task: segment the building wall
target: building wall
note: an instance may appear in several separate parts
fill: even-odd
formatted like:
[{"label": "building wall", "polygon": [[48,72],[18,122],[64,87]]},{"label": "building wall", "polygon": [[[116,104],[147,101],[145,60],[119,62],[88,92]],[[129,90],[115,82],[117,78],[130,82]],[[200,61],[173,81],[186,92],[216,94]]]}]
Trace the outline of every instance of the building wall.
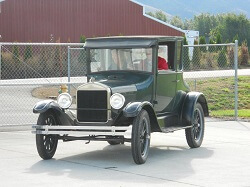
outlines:
[{"label": "building wall", "polygon": [[178,36],[183,35],[183,33],[158,22],[147,17],[143,16],[143,8],[142,6],[128,0],[6,0],[1,2],[0,25],[0,34],[2,37],[1,41],[8,42],[30,42],[48,42],[52,39],[54,42],[60,38],[60,42],[79,42],[81,34],[87,37],[92,37],[114,35],[174,35]]}]

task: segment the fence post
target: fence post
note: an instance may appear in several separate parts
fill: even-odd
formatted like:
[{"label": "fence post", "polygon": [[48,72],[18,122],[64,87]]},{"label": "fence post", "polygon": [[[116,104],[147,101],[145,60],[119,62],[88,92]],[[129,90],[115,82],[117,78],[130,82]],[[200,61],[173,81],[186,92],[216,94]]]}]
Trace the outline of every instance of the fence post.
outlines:
[{"label": "fence post", "polygon": [[[70,64],[71,63],[70,60],[70,46],[68,46],[68,83],[70,83],[70,73],[71,69]],[[70,95],[70,84],[68,84],[68,92]]]},{"label": "fence post", "polygon": [[2,44],[0,42],[0,81],[1,79],[2,67],[1,69],[2,63],[1,64],[2,61],[2,57],[1,59],[2,55],[1,57],[2,53],[2,50],[1,52],[2,48]]},{"label": "fence post", "polygon": [[235,119],[237,122],[238,118],[238,40],[235,40],[234,58],[234,62],[235,76]]}]

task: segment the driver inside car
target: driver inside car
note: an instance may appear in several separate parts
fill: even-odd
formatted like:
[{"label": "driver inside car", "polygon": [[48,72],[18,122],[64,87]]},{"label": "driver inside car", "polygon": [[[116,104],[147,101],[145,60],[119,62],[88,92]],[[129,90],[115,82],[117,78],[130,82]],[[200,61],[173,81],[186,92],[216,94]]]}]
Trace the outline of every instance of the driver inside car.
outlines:
[{"label": "driver inside car", "polygon": [[[152,49],[147,49],[145,50],[146,54],[146,60],[145,58],[142,62],[142,69],[144,70],[148,70],[150,65],[151,65],[152,68]],[[167,61],[163,58],[159,56],[158,57],[158,70],[168,70],[168,65]]]}]

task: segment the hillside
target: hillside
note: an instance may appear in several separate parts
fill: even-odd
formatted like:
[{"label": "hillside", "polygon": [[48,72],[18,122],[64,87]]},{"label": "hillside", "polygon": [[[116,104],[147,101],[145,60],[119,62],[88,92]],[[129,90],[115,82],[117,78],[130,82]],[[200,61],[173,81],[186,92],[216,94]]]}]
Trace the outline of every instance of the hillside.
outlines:
[{"label": "hillside", "polygon": [[174,16],[177,15],[181,17],[183,19],[187,18],[188,19],[193,18],[193,16],[201,13],[205,13],[207,12],[213,14],[232,12],[237,13],[242,13],[246,14],[249,19],[250,17],[250,0],[202,0],[202,4],[200,0],[187,0],[189,1],[183,0],[136,0],[139,2],[162,10]]}]

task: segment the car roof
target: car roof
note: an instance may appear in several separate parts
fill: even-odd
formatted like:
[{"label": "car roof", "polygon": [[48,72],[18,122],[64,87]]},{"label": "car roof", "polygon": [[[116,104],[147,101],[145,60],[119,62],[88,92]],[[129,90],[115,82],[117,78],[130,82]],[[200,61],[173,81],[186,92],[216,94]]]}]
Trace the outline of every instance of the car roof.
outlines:
[{"label": "car roof", "polygon": [[149,48],[159,43],[159,42],[163,42],[172,41],[172,42],[183,39],[183,37],[177,36],[114,36],[110,37],[106,37],[92,38],[86,39],[85,46],[85,48],[95,48],[97,49],[106,48]]}]

